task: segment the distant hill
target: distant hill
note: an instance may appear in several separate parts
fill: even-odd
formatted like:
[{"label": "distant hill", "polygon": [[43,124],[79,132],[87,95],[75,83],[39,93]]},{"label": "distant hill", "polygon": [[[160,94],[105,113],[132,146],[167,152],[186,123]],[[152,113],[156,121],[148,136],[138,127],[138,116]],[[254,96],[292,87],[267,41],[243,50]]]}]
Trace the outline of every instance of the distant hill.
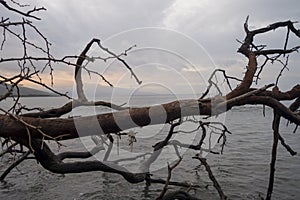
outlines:
[{"label": "distant hill", "polygon": [[[47,92],[31,88],[27,87],[19,86],[19,92],[21,97],[32,97],[49,96],[57,96],[57,95]],[[2,96],[7,93],[7,90],[5,86],[4,85],[0,85],[0,96]],[[17,96],[17,93],[16,88],[14,88],[12,96]]]}]

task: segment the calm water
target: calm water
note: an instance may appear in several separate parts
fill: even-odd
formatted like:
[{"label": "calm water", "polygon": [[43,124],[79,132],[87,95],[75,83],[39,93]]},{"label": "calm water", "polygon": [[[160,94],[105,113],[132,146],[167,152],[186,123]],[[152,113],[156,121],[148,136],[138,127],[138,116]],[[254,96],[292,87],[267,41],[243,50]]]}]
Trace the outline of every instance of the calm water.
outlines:
[{"label": "calm water", "polygon": [[[223,155],[207,155],[208,162],[225,193],[232,199],[259,199],[260,195],[264,197],[267,189],[272,138],[271,124],[272,118],[272,110],[266,108],[266,117],[263,117],[261,107],[250,106],[234,109],[223,116],[227,126],[233,134],[227,136],[227,144]],[[99,172],[93,172],[78,174],[57,175],[46,171],[33,160],[26,160],[18,168],[9,174],[5,183],[0,183],[0,199],[126,199],[155,199],[164,185],[152,184],[149,188],[143,183],[133,185],[128,183],[118,175]],[[290,156],[280,144],[279,146],[273,199],[284,200],[300,199],[300,155]],[[197,176],[195,172],[198,168],[199,162],[190,158],[196,153],[188,151],[184,153],[184,160],[175,170],[171,180],[186,181],[200,185],[201,189],[193,190],[189,193],[202,199],[218,199],[218,196],[204,170],[200,168]],[[134,151],[150,146],[165,135],[168,127],[154,126],[147,128],[134,130],[142,133],[137,134],[138,142]],[[152,104],[171,101],[175,97],[167,96],[154,97],[140,96],[129,101],[125,98],[119,97],[114,101],[119,104],[126,102],[133,105]],[[286,123],[283,119],[281,131],[287,142],[295,151],[300,152],[300,141],[299,130],[292,134],[294,126],[285,127]],[[48,108],[54,106],[61,105],[66,101],[62,98],[50,97],[43,98],[24,98],[23,101],[30,105],[45,107],[46,104]],[[65,141],[68,148],[77,150],[83,148],[79,140]],[[0,160],[0,172],[4,171],[8,163],[13,158],[5,157]],[[166,166],[154,172],[155,177],[166,177]],[[86,109],[80,108],[73,115],[93,113],[93,108]],[[96,112],[105,112],[105,110],[97,108]],[[120,140],[127,145],[126,138]],[[208,183],[209,187],[205,188]]]}]

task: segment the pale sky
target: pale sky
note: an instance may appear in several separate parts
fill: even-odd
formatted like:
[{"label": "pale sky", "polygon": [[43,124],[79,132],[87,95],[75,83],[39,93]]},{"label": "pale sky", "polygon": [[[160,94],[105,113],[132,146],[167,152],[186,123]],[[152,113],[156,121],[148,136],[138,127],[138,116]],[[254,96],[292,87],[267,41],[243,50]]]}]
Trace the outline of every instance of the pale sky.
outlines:
[{"label": "pale sky", "polygon": [[[292,20],[293,21],[300,21],[300,0],[289,0],[285,1],[279,0],[254,0],[250,1],[232,0],[221,1],[213,0],[140,0],[92,0],[86,1],[70,0],[32,1],[32,5],[43,5],[48,11],[37,14],[43,20],[34,22],[51,42],[53,55],[60,57],[64,55],[78,55],[91,38],[99,38],[105,46],[118,53],[133,45],[138,46],[125,58],[144,84],[138,86],[127,70],[117,62],[102,63],[97,61],[90,65],[91,69],[96,70],[102,74],[117,87],[131,88],[139,88],[146,91],[170,91],[178,93],[202,92],[210,73],[216,68],[226,69],[230,75],[242,76],[247,62],[243,56],[236,53],[239,44],[236,39],[243,40],[245,35],[243,31],[243,24],[248,14],[250,28],[257,28],[278,21]],[[72,88],[73,84],[73,67],[55,66],[55,75],[54,86],[59,89]],[[287,89],[299,80],[300,68],[299,54],[295,53],[290,59],[290,71],[285,72],[286,78],[281,81],[283,89]],[[285,29],[275,34],[265,35],[257,39],[264,44],[269,44],[273,47],[282,48],[286,31]],[[262,81],[261,85],[275,81],[273,75],[279,73],[280,68],[275,66],[268,66],[262,77],[267,81]],[[86,75],[84,81],[90,85],[105,84],[97,77],[90,79]],[[17,47],[8,42],[5,47],[11,56],[18,53]],[[11,74],[14,70],[0,65],[1,73]],[[95,46],[90,55],[98,56],[103,54]],[[290,42],[290,47],[299,45],[300,41],[292,38]],[[0,7],[1,16],[10,16],[10,12]],[[1,57],[6,56],[6,53],[0,52]],[[300,25],[296,25],[299,29]]]}]

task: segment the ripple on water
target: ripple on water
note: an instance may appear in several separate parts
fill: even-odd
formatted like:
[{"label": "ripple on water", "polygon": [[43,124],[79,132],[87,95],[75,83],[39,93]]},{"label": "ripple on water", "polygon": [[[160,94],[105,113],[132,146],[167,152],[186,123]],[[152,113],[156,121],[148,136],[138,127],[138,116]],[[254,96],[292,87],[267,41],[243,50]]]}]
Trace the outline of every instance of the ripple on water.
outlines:
[{"label": "ripple on water", "polygon": [[[232,110],[226,116],[226,124],[233,134],[227,136],[227,144],[223,155],[209,155],[207,160],[225,193],[232,199],[259,199],[260,196],[264,197],[267,189],[269,171],[270,155],[272,143],[272,133],[271,128],[272,112],[267,110],[267,117],[262,117],[262,108],[256,107],[245,107]],[[26,160],[18,168],[21,172],[14,170],[8,176],[5,182],[0,183],[0,199],[30,199],[34,200],[47,199],[101,199],[105,200],[122,199],[155,199],[160,192],[163,186],[158,184],[153,184],[149,187],[145,187],[144,183],[132,185],[126,182],[121,176],[113,174],[108,174],[100,172],[93,172],[78,174],[69,174],[65,176],[57,175],[51,173],[45,170],[32,160]],[[278,159],[276,165],[276,175],[274,189],[273,199],[284,200],[300,199],[300,159],[299,155],[292,157],[279,145],[278,150]],[[209,179],[205,170],[201,166],[199,169],[199,161],[190,159],[195,154],[191,152],[187,152],[184,157],[184,161],[179,166],[172,177],[172,180],[179,181],[187,181],[201,186],[198,190],[191,190],[191,194],[200,198],[207,200],[213,200],[218,199],[218,195]],[[286,137],[287,143],[300,153],[300,145],[299,128],[297,134],[292,134],[293,126],[285,127],[285,123],[281,128],[281,134]],[[0,160],[0,172],[3,172],[11,159],[11,157]],[[166,177],[166,168],[155,172],[157,178]],[[149,138],[144,140],[146,146],[152,146],[154,142]],[[69,147],[78,148],[73,140],[68,143]],[[151,134],[151,129],[143,129],[147,135],[147,131]],[[195,170],[199,170],[197,176]],[[206,190],[206,185],[209,185]]]}]

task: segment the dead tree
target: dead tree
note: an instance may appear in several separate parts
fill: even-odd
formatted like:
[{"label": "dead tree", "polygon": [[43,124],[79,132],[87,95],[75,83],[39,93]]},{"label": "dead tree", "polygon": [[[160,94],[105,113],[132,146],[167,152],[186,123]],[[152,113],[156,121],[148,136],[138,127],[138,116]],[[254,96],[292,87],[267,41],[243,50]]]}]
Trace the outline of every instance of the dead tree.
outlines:
[{"label": "dead tree", "polygon": [[[2,17],[0,24],[3,35],[1,46],[1,51],[5,51],[5,45],[9,35],[22,44],[23,55],[19,57],[0,57],[0,67],[6,64],[19,65],[19,72],[12,76],[0,75],[0,84],[7,88],[7,92],[0,95],[0,101],[10,98],[14,99],[14,105],[7,109],[1,108],[0,123],[0,136],[3,149],[1,156],[8,153],[22,154],[1,177],[2,181],[10,170],[24,160],[30,153],[46,169],[52,172],[61,174],[99,171],[119,174],[131,183],[147,182],[148,184],[155,183],[161,183],[166,184],[159,198],[163,198],[169,184],[184,186],[184,183],[173,182],[169,180],[155,180],[151,178],[149,169],[151,165],[159,156],[162,150],[168,145],[192,149],[197,154],[194,158],[199,159],[205,167],[222,200],[227,198],[214,177],[205,159],[200,156],[199,152],[206,151],[213,153],[219,153],[212,150],[203,148],[203,141],[208,135],[208,129],[219,133],[222,146],[221,153],[226,141],[226,136],[229,131],[224,124],[205,120],[208,118],[226,112],[234,107],[246,105],[261,105],[270,107],[274,110],[273,131],[274,135],[270,168],[270,179],[266,199],[270,199],[273,188],[277,146],[279,141],[292,156],[296,154],[280,134],[279,128],[280,118],[284,118],[297,127],[300,123],[299,107],[300,103],[300,85],[293,86],[287,91],[281,91],[279,87],[279,80],[287,66],[289,55],[299,50],[300,46],[288,48],[289,37],[293,36],[299,39],[300,31],[296,29],[292,21],[277,22],[265,27],[252,30],[248,29],[248,17],[244,25],[246,36],[237,52],[249,59],[243,78],[228,76],[224,70],[219,69],[213,72],[208,81],[208,87],[198,99],[179,100],[159,105],[140,107],[126,107],[103,101],[92,102],[86,97],[81,76],[84,71],[101,77],[106,84],[113,85],[102,74],[89,70],[85,62],[95,59],[104,60],[117,60],[129,71],[139,85],[142,82],[125,59],[126,56],[134,46],[119,54],[113,52],[103,45],[99,39],[92,39],[86,46],[79,56],[66,56],[62,58],[55,58],[51,53],[50,48],[51,44],[34,24],[34,20],[40,20],[37,14],[46,8],[30,8],[25,12],[20,9],[27,6],[11,1],[0,0],[0,4],[10,12],[23,18],[19,21],[12,21],[8,18]],[[90,157],[103,149],[99,138],[94,138],[96,146],[91,152],[66,152],[55,154],[44,141],[55,140],[59,146],[61,141],[86,136],[107,136],[112,145],[116,143],[116,139],[122,135],[127,135],[126,130],[136,127],[142,127],[154,124],[170,124],[170,131],[164,140],[153,144],[153,150],[140,168],[141,172],[131,172],[115,162],[95,160],[83,161],[79,159]],[[56,94],[68,98],[69,102],[60,107],[47,110],[39,108],[29,108],[19,103],[20,95],[11,97],[13,91],[19,91],[18,86],[25,81],[30,82],[41,86]],[[59,64],[73,67],[78,98],[74,99],[65,94],[52,89],[51,85],[44,82],[40,75],[41,71],[49,71],[51,84],[53,83],[53,64]],[[202,134],[201,138],[196,145],[185,144],[180,141],[172,140],[172,134],[180,134],[176,129],[186,122],[188,116],[200,116],[202,120],[192,120],[198,127]],[[257,45],[254,40],[256,36],[285,28],[287,32],[283,48],[269,49],[263,45]],[[71,112],[74,108],[82,106],[102,106],[111,108],[114,112],[85,117],[65,118],[60,117]],[[261,87],[257,87],[262,71],[272,63],[281,63],[282,68],[275,82]],[[215,87],[220,91],[218,84],[213,81],[213,77],[219,72],[223,74],[225,80],[232,90],[226,94],[213,97],[207,97],[211,88]],[[89,57],[88,52],[93,44],[108,55],[107,57]],[[44,41],[42,45],[30,41],[27,36],[29,30],[33,32]],[[38,57],[29,53],[32,48],[40,52],[42,56]],[[167,117],[162,118],[159,110],[163,106]],[[84,134],[78,132],[77,122],[84,128]],[[240,82],[234,89],[231,85],[233,80]],[[65,161],[66,158],[77,158],[77,161]],[[259,56],[265,59],[263,63],[258,63]],[[293,102],[288,106],[281,101],[288,101]],[[90,121],[96,119],[98,123],[90,125]],[[175,166],[169,168],[169,177],[171,177],[171,171]],[[133,142],[134,136],[130,135]],[[105,152],[109,154],[109,149]]]}]

